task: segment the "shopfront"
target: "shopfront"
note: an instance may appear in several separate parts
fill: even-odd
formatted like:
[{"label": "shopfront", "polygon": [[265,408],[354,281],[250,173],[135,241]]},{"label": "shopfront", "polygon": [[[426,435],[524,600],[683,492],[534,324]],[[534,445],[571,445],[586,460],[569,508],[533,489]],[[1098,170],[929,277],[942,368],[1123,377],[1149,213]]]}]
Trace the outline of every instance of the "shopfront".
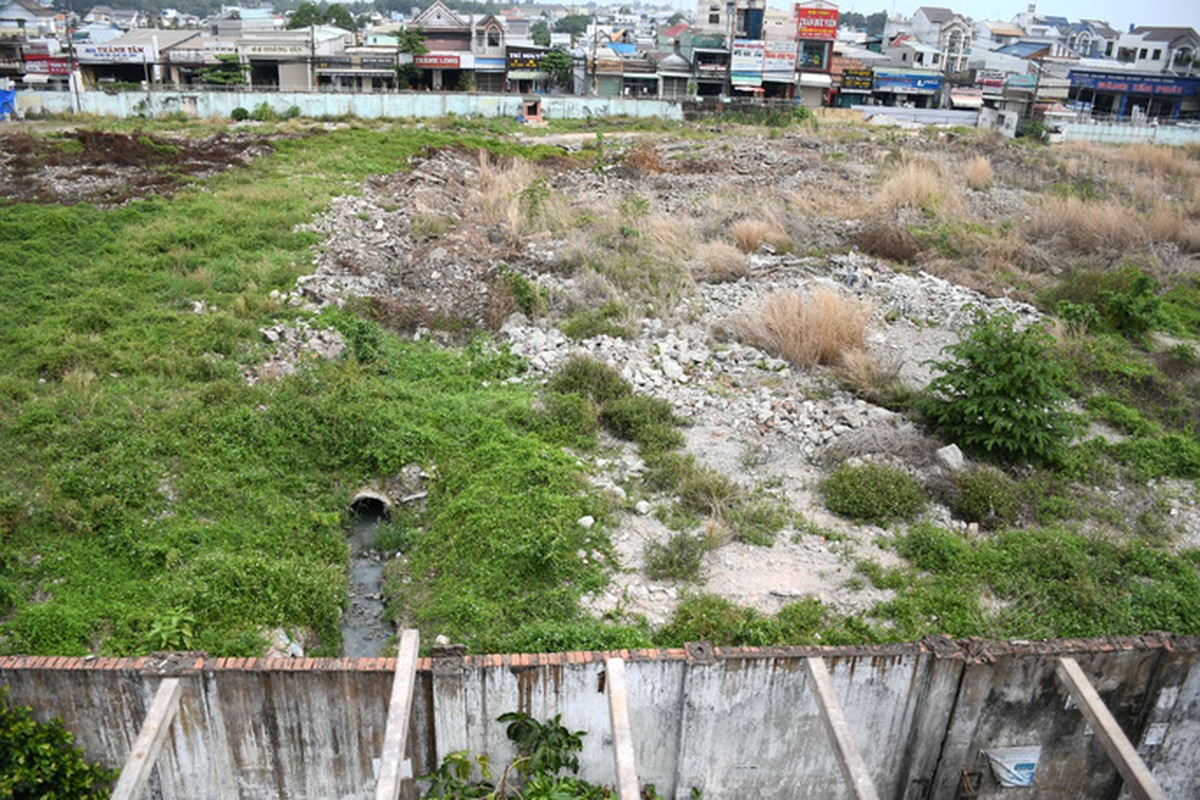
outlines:
[{"label": "shopfront", "polygon": [[878,68],[874,70],[873,90],[876,97],[882,104],[890,106],[906,106],[920,108],[933,108],[937,106],[936,99],[942,88],[942,75],[932,72],[891,68],[887,69]]},{"label": "shopfront", "polygon": [[1178,119],[1182,117],[1192,118],[1200,114],[1200,78],[1186,78],[1162,75],[1149,75],[1124,72],[1109,72],[1082,70],[1071,70],[1069,74],[1069,98],[1074,108],[1089,112],[1092,116],[1143,119]]}]

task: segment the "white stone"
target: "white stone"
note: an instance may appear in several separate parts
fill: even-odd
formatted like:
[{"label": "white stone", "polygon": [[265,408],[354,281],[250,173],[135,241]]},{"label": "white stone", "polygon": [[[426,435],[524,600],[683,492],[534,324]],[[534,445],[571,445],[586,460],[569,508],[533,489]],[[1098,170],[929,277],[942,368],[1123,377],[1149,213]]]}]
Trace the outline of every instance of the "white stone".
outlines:
[{"label": "white stone", "polygon": [[961,471],[965,465],[963,454],[956,444],[950,444],[935,451],[938,460],[944,467],[953,472]]},{"label": "white stone", "polygon": [[589,515],[583,517],[578,520],[578,524],[585,529],[589,529],[594,526],[596,521],[594,517]]}]

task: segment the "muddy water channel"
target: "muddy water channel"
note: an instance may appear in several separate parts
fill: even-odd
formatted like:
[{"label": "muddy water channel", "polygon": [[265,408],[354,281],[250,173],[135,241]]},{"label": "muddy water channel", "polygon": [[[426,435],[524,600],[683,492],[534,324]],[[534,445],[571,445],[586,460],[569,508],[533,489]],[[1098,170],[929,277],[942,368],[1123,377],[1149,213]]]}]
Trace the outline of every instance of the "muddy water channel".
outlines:
[{"label": "muddy water channel", "polygon": [[342,623],[342,657],[358,658],[379,657],[395,632],[394,627],[387,618],[382,597],[382,583],[384,567],[384,555],[375,549],[377,531],[386,518],[382,504],[356,504],[354,517],[348,529],[348,540],[351,549],[349,598],[348,607]]}]

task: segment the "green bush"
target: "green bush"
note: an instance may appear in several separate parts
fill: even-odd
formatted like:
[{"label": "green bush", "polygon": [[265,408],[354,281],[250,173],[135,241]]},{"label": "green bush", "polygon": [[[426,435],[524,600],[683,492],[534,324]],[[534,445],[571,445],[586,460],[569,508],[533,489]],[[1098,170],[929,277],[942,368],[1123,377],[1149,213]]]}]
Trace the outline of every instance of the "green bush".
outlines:
[{"label": "green bush", "polygon": [[606,429],[619,438],[637,442],[646,451],[673,449],[683,444],[683,435],[674,427],[676,420],[671,404],[665,400],[638,395],[614,399],[606,403],[601,411],[600,418]]},{"label": "green bush", "polygon": [[273,121],[279,118],[278,114],[268,102],[264,101],[256,105],[250,114],[250,118],[257,121]]},{"label": "green bush", "polygon": [[235,107],[230,114],[232,120],[237,121],[244,121],[250,117],[250,112],[243,107]]},{"label": "green bush", "polygon": [[1158,297],[1159,283],[1143,270],[1133,265],[1126,265],[1119,269],[1110,271],[1079,271],[1072,274],[1065,283],[1053,291],[1050,299],[1054,301],[1058,314],[1067,322],[1091,328],[1100,323],[1105,329],[1137,339],[1166,322],[1162,300]]},{"label": "green bush", "polygon": [[88,764],[82,751],[74,746],[72,734],[64,729],[61,720],[55,719],[43,724],[33,718],[30,706],[12,706],[7,699],[8,687],[0,687],[0,798],[28,799],[41,798],[70,798],[74,800],[102,799],[110,797],[110,786],[117,776],[117,770],[107,770],[98,764]]},{"label": "green bush", "polygon": [[598,405],[629,396],[632,392],[632,386],[620,376],[615,369],[593,358],[577,355],[571,357],[551,378],[546,385],[549,390],[563,394],[575,394],[589,398]]},{"label": "green bush", "polygon": [[646,573],[653,580],[672,580],[688,582],[698,582],[702,579],[703,557],[711,548],[706,536],[685,532],[679,532],[671,535],[666,542],[648,542],[645,553]]},{"label": "green bush", "polygon": [[551,392],[546,395],[543,401],[540,430],[549,441],[581,450],[590,450],[596,446],[599,427],[599,413],[595,404],[588,398],[575,394],[560,394]]},{"label": "green bush", "polygon": [[568,338],[578,341],[602,335],[606,335],[615,338],[629,338],[628,326],[622,320],[626,313],[625,307],[615,301],[610,301],[596,309],[583,309],[575,312],[563,321],[560,327],[562,331]]},{"label": "green bush", "polygon": [[984,466],[961,471],[954,475],[955,496],[952,503],[952,511],[957,518],[970,522],[979,523],[984,529],[994,529],[1015,523],[1020,507],[1017,483],[995,467]]},{"label": "green bush", "polygon": [[287,120],[294,119],[300,117],[302,112],[299,106],[293,104],[286,109],[280,116],[280,119]]},{"label": "green bush", "polygon": [[859,466],[841,465],[822,484],[825,504],[831,511],[856,521],[884,525],[895,520],[912,520],[924,507],[926,502],[924,492],[918,483],[902,470],[877,464],[867,464]]},{"label": "green bush", "polygon": [[991,316],[980,310],[961,341],[944,349],[952,357],[932,364],[941,374],[933,379],[918,402],[918,408],[945,436],[971,452],[1007,461],[1052,462],[1076,430],[1078,418],[1066,411],[1065,367],[1053,352],[1051,338],[1042,328],[1017,329],[1015,318],[1002,312]]},{"label": "green bush", "polygon": [[1112,450],[1117,459],[1129,465],[1136,477],[1144,480],[1157,477],[1170,476],[1190,479],[1200,477],[1200,443],[1191,437],[1179,434],[1168,434],[1163,436],[1134,439],[1113,445]]}]

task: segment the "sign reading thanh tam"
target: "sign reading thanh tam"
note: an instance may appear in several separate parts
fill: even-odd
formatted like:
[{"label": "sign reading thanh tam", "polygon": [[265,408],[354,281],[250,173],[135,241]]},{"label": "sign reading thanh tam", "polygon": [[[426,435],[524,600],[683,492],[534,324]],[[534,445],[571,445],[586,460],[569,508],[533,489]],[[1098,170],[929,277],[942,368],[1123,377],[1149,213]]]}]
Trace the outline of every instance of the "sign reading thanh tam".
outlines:
[{"label": "sign reading thanh tam", "polygon": [[796,4],[795,9],[797,28],[796,36],[800,39],[835,40],[838,26],[839,12],[836,6],[828,3],[815,3],[813,4]]},{"label": "sign reading thanh tam", "polygon": [[154,60],[153,55],[153,49],[152,45],[136,44],[117,45],[107,44],[105,45],[82,45],[78,47],[78,57],[81,62],[132,63],[143,63]]}]

